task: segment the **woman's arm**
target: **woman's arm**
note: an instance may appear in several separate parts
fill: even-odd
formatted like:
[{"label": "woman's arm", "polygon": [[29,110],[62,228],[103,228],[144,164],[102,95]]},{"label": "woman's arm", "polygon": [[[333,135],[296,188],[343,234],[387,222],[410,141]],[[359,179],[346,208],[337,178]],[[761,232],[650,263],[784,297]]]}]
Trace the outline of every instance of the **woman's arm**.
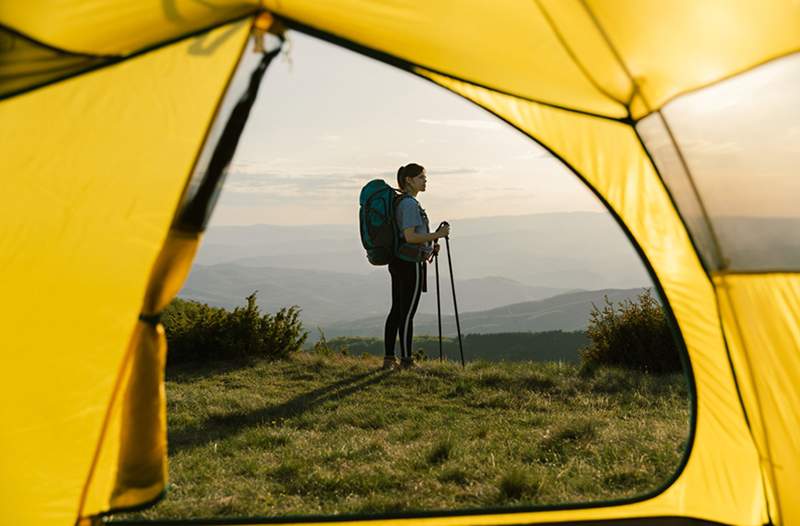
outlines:
[{"label": "woman's arm", "polygon": [[414,244],[423,244],[429,241],[434,241],[438,239],[449,235],[449,224],[448,226],[444,226],[435,232],[428,234],[420,234],[415,232],[413,227],[409,227],[403,230],[403,234],[406,242]]}]

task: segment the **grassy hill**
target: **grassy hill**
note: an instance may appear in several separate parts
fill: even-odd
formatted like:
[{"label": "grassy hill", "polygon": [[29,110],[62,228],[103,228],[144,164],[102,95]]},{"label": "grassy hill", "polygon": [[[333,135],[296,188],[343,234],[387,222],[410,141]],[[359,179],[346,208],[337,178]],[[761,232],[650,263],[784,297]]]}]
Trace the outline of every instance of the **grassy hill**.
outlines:
[{"label": "grassy hill", "polygon": [[289,360],[238,366],[173,368],[167,380],[170,475],[169,495],[156,506],[137,513],[116,515],[113,519],[365,514],[574,503],[631,497],[653,490],[666,483],[679,466],[689,435],[689,401],[683,376],[654,376],[603,368],[588,376],[579,374],[577,366],[555,363],[471,363],[463,370],[452,362],[424,362],[416,370],[380,372],[378,358],[330,356],[300,353]]}]

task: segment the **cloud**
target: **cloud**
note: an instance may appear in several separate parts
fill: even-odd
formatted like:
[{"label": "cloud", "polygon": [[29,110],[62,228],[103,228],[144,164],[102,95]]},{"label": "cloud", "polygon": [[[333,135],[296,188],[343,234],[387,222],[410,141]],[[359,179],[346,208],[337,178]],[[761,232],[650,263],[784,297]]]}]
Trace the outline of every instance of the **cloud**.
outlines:
[{"label": "cloud", "polygon": [[[384,170],[371,170],[363,169],[356,171],[339,167],[311,167],[299,170],[274,167],[270,170],[256,163],[236,163],[229,171],[223,190],[223,201],[230,206],[253,206],[282,203],[284,204],[315,203],[308,206],[325,206],[334,201],[356,202],[359,191],[368,181],[378,178],[386,180],[390,185],[395,185],[396,169]],[[433,178],[437,177],[476,174],[483,172],[478,168],[454,167],[443,166],[429,168],[428,172]]]},{"label": "cloud", "polygon": [[385,155],[388,157],[393,158],[405,158],[409,157],[409,154],[405,152],[395,151],[391,152],[387,152]]},{"label": "cloud", "polygon": [[517,160],[529,160],[545,158],[551,158],[553,157],[550,153],[543,149],[540,150],[514,156],[512,159]]},{"label": "cloud", "polygon": [[426,169],[426,173],[433,175],[450,175],[473,174],[480,173],[482,170],[475,168],[432,168],[430,169]]},{"label": "cloud", "polygon": [[503,129],[503,125],[498,122],[473,119],[452,119],[442,120],[421,118],[416,121],[425,124],[474,129],[481,130],[490,131]]},{"label": "cloud", "polygon": [[679,143],[683,150],[698,154],[717,155],[725,155],[732,154],[742,151],[741,145],[733,141],[719,141],[711,139],[701,138],[693,138],[682,142],[679,138]]}]

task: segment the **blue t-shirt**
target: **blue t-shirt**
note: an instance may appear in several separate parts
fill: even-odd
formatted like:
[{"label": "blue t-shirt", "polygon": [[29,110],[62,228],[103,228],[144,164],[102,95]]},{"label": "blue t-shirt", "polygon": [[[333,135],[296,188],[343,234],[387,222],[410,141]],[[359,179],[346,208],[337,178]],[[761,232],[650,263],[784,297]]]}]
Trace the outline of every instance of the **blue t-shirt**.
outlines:
[{"label": "blue t-shirt", "polygon": [[[416,199],[412,196],[406,194],[399,202],[396,209],[396,218],[402,239],[405,240],[403,233],[406,228],[414,227],[414,232],[420,234],[430,234],[428,218],[424,210]],[[432,242],[428,241],[425,245],[424,251],[428,254],[433,252]]]}]

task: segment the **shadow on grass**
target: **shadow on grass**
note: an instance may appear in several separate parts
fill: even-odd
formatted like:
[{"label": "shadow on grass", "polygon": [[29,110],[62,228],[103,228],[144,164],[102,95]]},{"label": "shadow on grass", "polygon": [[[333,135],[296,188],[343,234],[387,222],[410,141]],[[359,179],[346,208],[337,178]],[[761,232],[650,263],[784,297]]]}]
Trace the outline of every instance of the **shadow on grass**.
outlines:
[{"label": "shadow on grass", "polygon": [[169,431],[168,444],[170,454],[185,449],[190,449],[223,439],[239,433],[247,427],[284,420],[298,416],[330,400],[344,398],[369,386],[383,381],[392,371],[371,371],[348,377],[326,386],[309,391],[278,405],[270,406],[247,413],[237,413],[219,416],[213,416],[196,425]]},{"label": "shadow on grass", "polygon": [[190,383],[200,378],[210,378],[247,368],[255,366],[261,362],[258,358],[243,358],[213,361],[195,361],[183,362],[176,364],[167,364],[165,371],[165,380],[178,383]]}]

